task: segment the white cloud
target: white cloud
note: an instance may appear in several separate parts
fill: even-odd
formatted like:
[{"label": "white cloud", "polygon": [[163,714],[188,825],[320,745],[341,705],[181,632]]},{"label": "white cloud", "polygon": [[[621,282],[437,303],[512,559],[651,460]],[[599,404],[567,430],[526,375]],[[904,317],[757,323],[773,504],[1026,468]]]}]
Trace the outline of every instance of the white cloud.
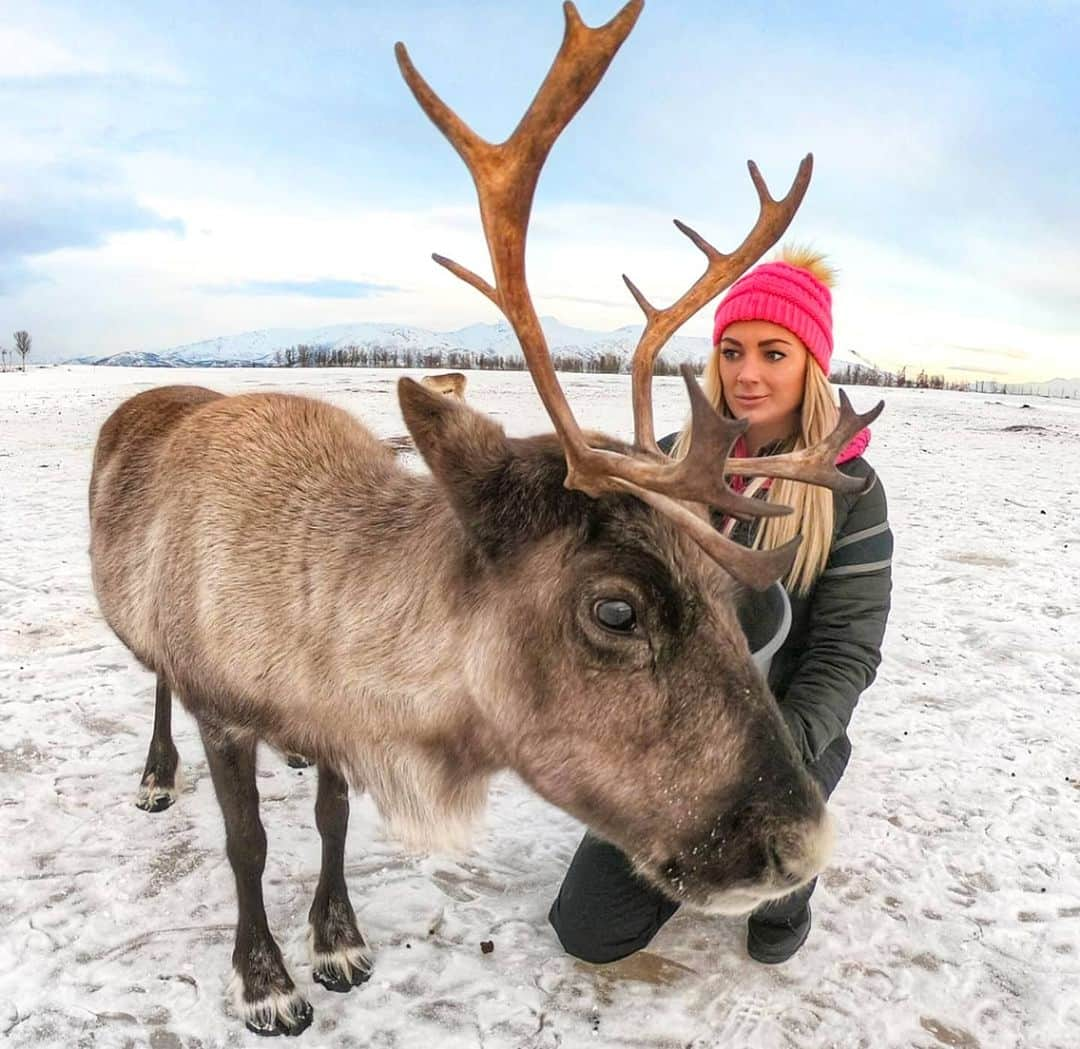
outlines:
[{"label": "white cloud", "polygon": [[100,55],[89,51],[81,51],[77,55],[57,41],[25,28],[10,26],[0,26],[0,55],[4,55],[0,77],[22,78],[106,72],[107,68]]},{"label": "white cloud", "polygon": [[[1011,245],[1008,241],[982,241],[982,265],[954,266],[925,260],[922,256],[891,246],[836,234],[829,238],[841,263],[840,281],[834,292],[834,313],[838,349],[852,348],[885,367],[949,371],[952,377],[990,370],[1015,381],[1046,379],[1059,372],[1066,361],[1080,361],[1080,314],[1074,313],[1072,322],[1039,323],[1045,312],[1009,282],[1004,266],[994,266],[1009,257]],[[977,357],[963,347],[978,347]]]},{"label": "white cloud", "polygon": [[[18,324],[39,331],[38,345],[63,347],[59,355],[159,347],[262,327],[379,319],[448,329],[497,316],[490,302],[429,260],[435,250],[489,277],[487,254],[474,207],[415,210],[366,209],[350,214],[335,206],[303,204],[285,214],[263,202],[174,196],[141,198],[141,205],[185,222],[188,237],[147,231],[114,236],[99,251],[63,251],[41,260],[36,268],[52,283],[36,287]],[[978,272],[929,263],[901,249],[826,231],[828,243],[842,271],[834,299],[838,351],[852,348],[883,365],[956,374],[955,367],[1000,371],[1015,379],[1042,379],[1058,372],[1064,347],[1080,358],[1080,332],[1063,327],[1040,331],[993,305],[994,291]],[[640,314],[619,276],[626,271],[657,305],[666,306],[686,289],[704,268],[700,254],[659,213],[608,206],[539,207],[530,233],[529,278],[538,311],[584,327],[609,328],[640,321]],[[304,281],[326,278],[377,283],[401,289],[361,299],[338,300],[211,294],[206,288],[252,281]],[[708,335],[711,309],[705,309],[683,329],[685,334]],[[979,347],[989,351],[975,358],[955,347]],[[0,321],[7,320],[14,303],[0,304]],[[734,246],[712,235],[720,249]]]},{"label": "white cloud", "polygon": [[4,12],[4,24],[0,26],[0,53],[3,57],[0,78],[15,81],[80,76],[117,76],[141,78],[180,84],[184,79],[175,63],[168,57],[167,48],[154,39],[121,24],[107,24],[99,17],[69,11],[49,10],[28,5],[14,13]]}]

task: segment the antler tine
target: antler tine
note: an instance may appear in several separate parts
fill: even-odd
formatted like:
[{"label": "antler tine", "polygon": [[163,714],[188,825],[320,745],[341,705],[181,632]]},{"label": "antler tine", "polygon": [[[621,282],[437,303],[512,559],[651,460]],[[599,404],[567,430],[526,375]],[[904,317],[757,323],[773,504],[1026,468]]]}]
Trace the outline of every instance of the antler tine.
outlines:
[{"label": "antler tine", "polygon": [[691,404],[691,440],[689,453],[670,470],[668,482],[671,493],[678,492],[683,498],[706,503],[720,511],[745,517],[762,517],[783,516],[792,512],[792,508],[781,504],[741,496],[730,489],[724,478],[732,472],[722,468],[737,438],[746,431],[749,422],[724,417],[713,408],[695,378],[691,366],[685,363],[681,369]]},{"label": "antler tine", "polygon": [[439,98],[414,67],[402,42],[395,49],[401,73],[423,110],[449,140],[464,161],[476,185],[485,236],[495,278],[494,285],[453,261],[436,255],[435,260],[498,304],[514,330],[538,391],[565,449],[568,466],[567,485],[595,492],[587,479],[599,470],[578,468],[597,457],[587,446],[555,374],[549,350],[525,281],[525,245],[529,216],[540,171],[555,140],[591,94],[634,25],[644,0],[630,0],[610,22],[596,29],[584,25],[573,3],[564,2],[565,30],[561,48],[528,109],[509,139],[496,145],[479,137]]},{"label": "antler tine", "polygon": [[854,493],[861,490],[865,483],[862,479],[842,474],[835,466],[836,457],[855,435],[875,420],[884,408],[884,400],[865,413],[856,414],[846,393],[842,388],[839,392],[840,405],[838,421],[833,431],[822,441],[810,448],[774,456],[728,459],[724,466],[724,472],[729,475],[762,476],[792,479],[825,486],[836,490]]},{"label": "antler tine", "polygon": [[689,226],[675,219],[675,226],[700,249],[708,260],[706,270],[683,296],[666,309],[654,309],[628,278],[623,278],[646,317],[646,326],[635,350],[632,365],[632,389],[635,430],[635,447],[643,451],[658,452],[655,438],[651,392],[653,369],[656,357],[678,328],[719,293],[728,287],[778,241],[791,222],[806,193],[812,173],[813,161],[810,153],[802,161],[789,191],[779,202],[773,199],[754,161],[747,162],[759,200],[759,214],[755,225],[737,249],[729,254],[721,253]]},{"label": "antler tine", "polygon": [[833,431],[818,444],[798,452],[755,458],[727,458],[731,446],[746,427],[745,422],[724,418],[712,407],[697,382],[690,366],[684,364],[681,369],[692,405],[692,437],[689,453],[679,461],[646,457],[612,457],[608,464],[609,476],[617,486],[623,482],[675,500],[707,505],[723,512],[742,517],[777,517],[792,512],[790,507],[739,495],[729,488],[724,478],[733,474],[784,477],[845,492],[859,491],[865,481],[841,473],[835,466],[836,456],[856,433],[876,418],[883,407],[883,401],[865,414],[857,415],[842,390],[839,419]]},{"label": "antler tine", "polygon": [[689,454],[678,462],[662,464],[644,459],[622,459],[612,464],[612,485],[634,494],[676,523],[711,557],[743,584],[759,590],[785,575],[793,564],[801,536],[773,550],[753,550],[732,542],[718,532],[703,511],[705,505],[743,518],[780,516],[792,512],[790,507],[741,496],[730,489],[722,477],[734,474],[785,477],[842,491],[858,492],[866,482],[841,473],[835,466],[836,456],[857,432],[877,418],[885,405],[882,401],[866,413],[856,415],[845,392],[840,390],[840,416],[834,431],[814,447],[786,455],[752,458],[726,459],[730,446],[746,428],[746,421],[724,418],[709,403],[688,364],[681,368],[692,404],[692,438]]}]

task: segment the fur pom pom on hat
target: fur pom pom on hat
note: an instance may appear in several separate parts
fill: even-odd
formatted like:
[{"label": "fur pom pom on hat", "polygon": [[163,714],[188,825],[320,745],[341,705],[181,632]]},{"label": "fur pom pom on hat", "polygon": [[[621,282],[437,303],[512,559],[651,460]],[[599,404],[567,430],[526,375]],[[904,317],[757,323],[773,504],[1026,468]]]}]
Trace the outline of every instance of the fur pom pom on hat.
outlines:
[{"label": "fur pom pom on hat", "polygon": [[827,377],[833,348],[831,288],[835,273],[822,254],[805,248],[784,248],[780,259],[759,265],[735,282],[717,308],[714,321],[713,344],[717,346],[727,326],[738,321],[763,320],[780,325],[798,336]]}]

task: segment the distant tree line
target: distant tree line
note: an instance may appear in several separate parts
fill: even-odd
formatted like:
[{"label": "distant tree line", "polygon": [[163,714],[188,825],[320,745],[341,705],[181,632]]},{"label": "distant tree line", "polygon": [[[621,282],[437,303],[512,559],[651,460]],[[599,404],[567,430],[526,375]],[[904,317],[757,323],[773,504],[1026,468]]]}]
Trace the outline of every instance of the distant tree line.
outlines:
[{"label": "distant tree line", "polygon": [[[986,380],[980,380],[972,382],[948,381],[941,375],[930,374],[921,369],[914,378],[908,377],[906,367],[895,374],[869,366],[854,364],[831,370],[830,379],[836,385],[867,385],[883,387],[929,389],[987,393],[999,395],[1053,396],[1050,392],[1043,392],[1034,387]],[[1073,394],[1062,391],[1055,396],[1063,399],[1072,399]]]},{"label": "distant tree line", "polygon": [[[524,358],[517,356],[487,355],[465,351],[419,350],[394,347],[365,347],[357,346],[333,347],[299,344],[275,352],[274,365],[280,367],[380,367],[461,370],[526,370]],[[628,370],[627,363],[620,355],[612,353],[586,358],[577,355],[553,353],[552,360],[555,370],[562,372],[617,373]],[[678,375],[678,364],[657,359],[653,374],[664,375]],[[700,373],[702,366],[699,362],[694,369]]]},{"label": "distant tree line", "polygon": [[[276,352],[272,365],[278,367],[367,367],[416,368],[446,370],[525,370],[525,362],[521,356],[486,355],[469,351],[355,346],[328,346],[298,344]],[[1042,395],[1033,388],[1026,391],[1019,385],[987,381],[967,382],[949,381],[942,375],[921,370],[912,378],[906,367],[895,373],[862,364],[849,364],[831,371],[830,380],[840,386],[863,385],[893,388],[907,388],[981,392],[1001,395],[1016,394]],[[555,371],[582,373],[619,373],[629,370],[629,361],[618,354],[610,353],[587,358],[574,354],[553,353],[552,358]],[[678,375],[679,364],[658,358],[654,366],[654,375]],[[703,362],[695,362],[693,368],[699,375],[703,369]],[[1072,394],[1062,392],[1059,396],[1071,398]]]},{"label": "distant tree line", "polygon": [[906,367],[895,373],[890,372],[867,365],[855,364],[832,370],[829,380],[838,385],[865,385],[894,388],[905,388],[963,390],[970,389],[969,384],[958,382],[947,382],[944,376],[929,374],[923,369],[914,378],[908,377]]}]

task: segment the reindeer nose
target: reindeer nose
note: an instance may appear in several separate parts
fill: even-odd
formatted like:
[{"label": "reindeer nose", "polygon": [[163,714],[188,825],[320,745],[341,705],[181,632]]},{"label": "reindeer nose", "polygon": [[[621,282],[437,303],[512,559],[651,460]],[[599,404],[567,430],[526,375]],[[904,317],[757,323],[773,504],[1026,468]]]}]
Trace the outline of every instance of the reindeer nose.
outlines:
[{"label": "reindeer nose", "polygon": [[767,851],[770,863],[778,879],[794,887],[804,880],[805,875],[797,862],[793,863],[791,858],[784,855],[779,846],[777,839],[773,838],[769,842]]},{"label": "reindeer nose", "polygon": [[807,882],[821,871],[827,862],[834,842],[834,827],[831,816],[826,808],[821,819],[803,821],[794,828],[790,828],[781,834],[771,835],[765,848],[776,880],[793,887]]},{"label": "reindeer nose", "polygon": [[660,866],[660,872],[665,881],[676,890],[682,889],[686,874],[685,870],[678,857],[673,857]]}]

